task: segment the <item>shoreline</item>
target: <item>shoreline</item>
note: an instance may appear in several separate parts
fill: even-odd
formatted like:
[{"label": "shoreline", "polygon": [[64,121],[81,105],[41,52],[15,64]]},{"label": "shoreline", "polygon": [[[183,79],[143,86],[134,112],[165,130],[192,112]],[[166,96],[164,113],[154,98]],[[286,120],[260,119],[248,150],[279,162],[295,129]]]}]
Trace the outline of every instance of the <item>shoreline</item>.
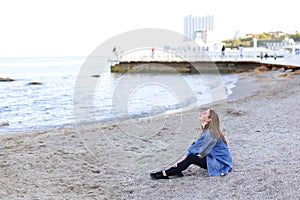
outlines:
[{"label": "shoreline", "polygon": [[[176,115],[182,112],[184,113],[188,112],[192,112],[193,109],[208,107],[208,105],[214,105],[219,103],[220,102],[228,101],[237,100],[244,98],[251,95],[259,90],[258,84],[254,82],[254,78],[246,79],[245,78],[243,74],[248,74],[246,73],[241,73],[237,75],[239,76],[235,82],[233,88],[229,88],[231,89],[231,94],[227,96],[227,98],[217,101],[209,103],[203,104],[199,106],[191,108],[183,108],[182,111],[166,111],[166,113],[162,113],[152,116],[149,117],[152,118],[158,118],[165,115],[172,116],[172,115]],[[41,128],[41,127],[30,130],[21,130],[12,133],[6,132],[0,134],[0,139],[1,137],[2,136],[18,136],[19,134],[23,135],[38,134],[38,133],[51,132],[57,131],[65,129],[68,130],[72,130],[76,129],[76,125],[74,124],[62,124],[64,125],[48,126],[44,126],[50,128]],[[90,122],[83,125],[88,127],[97,125],[104,126],[110,126],[116,123],[113,119],[112,121],[98,122]],[[142,120],[147,117],[142,117],[140,118],[135,118],[132,120]],[[130,121],[132,119],[123,119],[122,122]],[[245,89],[247,89],[247,93],[246,94]],[[253,84],[253,86],[248,84]]]},{"label": "shoreline", "polygon": [[[63,124],[58,124],[56,121],[56,124],[52,123],[51,119],[42,125],[37,125],[36,120],[32,120],[31,124],[25,124],[28,126],[22,127],[22,123],[17,123],[10,118],[6,121],[0,122],[0,135],[15,134],[20,134],[30,132],[34,132],[47,131],[59,129],[64,128],[75,128],[76,124],[74,123],[74,119],[67,118],[67,120],[62,119],[61,123]],[[178,104],[183,106],[183,108],[174,108],[178,106],[175,104],[160,110],[154,110],[152,116],[148,116],[147,113],[137,113],[130,119],[142,119],[150,117],[151,118],[162,115],[167,115],[171,113],[176,113],[192,109],[199,106],[204,105],[200,100],[201,98],[205,98],[210,95],[204,93],[203,97],[198,97],[198,91],[194,91],[195,93],[194,97],[197,98],[196,102],[192,102],[188,103],[184,102]],[[236,86],[234,86],[238,78],[234,75],[230,78],[225,78],[224,83],[224,87],[226,95],[228,96],[228,93],[232,93],[232,88]],[[98,120],[97,119],[88,122],[84,122],[85,124],[90,125],[97,124],[101,124],[105,125],[107,123],[109,124],[115,122],[116,120],[113,115],[111,116],[107,116]],[[153,114],[157,111],[159,111],[155,114]],[[123,120],[129,120],[124,118]],[[186,105],[182,105],[182,103]],[[70,112],[72,111],[74,110],[70,110]],[[206,101],[208,100],[203,100]]]},{"label": "shoreline", "polygon": [[[300,197],[300,190],[298,181],[300,177],[298,168],[300,161],[299,136],[298,115],[300,111],[298,100],[300,96],[300,75],[285,74],[275,71],[259,73],[255,72],[239,74],[239,78],[232,96],[223,101],[201,106],[193,110],[156,117],[150,120],[144,120],[138,119],[131,121],[101,125],[90,125],[81,127],[43,131],[20,134],[0,135],[0,145],[8,148],[0,149],[1,177],[0,182],[2,186],[0,194],[5,199],[33,198],[44,199],[72,199],[76,198],[87,199],[139,199],[147,197],[151,199],[190,199],[194,198],[209,199],[238,199],[245,198],[266,199],[270,198],[289,199],[296,199]],[[199,125],[197,119],[198,113],[209,106],[219,111],[222,129],[229,143],[234,165],[233,171],[224,177],[208,177],[207,171],[193,166],[184,172],[184,177],[175,179],[154,181],[149,178],[149,172],[158,170],[168,166],[180,157],[188,145],[196,138]],[[287,121],[293,125],[282,126],[282,121]]]}]

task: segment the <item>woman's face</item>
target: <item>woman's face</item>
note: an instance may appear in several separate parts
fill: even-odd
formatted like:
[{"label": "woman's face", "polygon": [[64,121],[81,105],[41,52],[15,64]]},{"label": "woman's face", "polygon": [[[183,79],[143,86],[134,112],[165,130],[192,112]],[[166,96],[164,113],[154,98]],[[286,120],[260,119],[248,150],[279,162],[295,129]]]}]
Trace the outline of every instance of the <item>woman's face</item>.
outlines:
[{"label": "woman's face", "polygon": [[200,114],[199,119],[202,123],[205,122],[209,122],[210,120],[210,109],[209,109],[207,110],[206,110]]}]

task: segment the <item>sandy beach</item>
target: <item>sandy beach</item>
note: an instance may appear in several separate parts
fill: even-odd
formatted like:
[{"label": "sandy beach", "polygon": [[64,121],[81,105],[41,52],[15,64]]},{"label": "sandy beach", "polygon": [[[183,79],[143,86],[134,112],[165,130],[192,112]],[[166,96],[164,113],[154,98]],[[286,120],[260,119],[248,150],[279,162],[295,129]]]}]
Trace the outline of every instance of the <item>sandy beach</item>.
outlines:
[{"label": "sandy beach", "polygon": [[[240,73],[237,85],[233,90],[233,94],[225,101],[203,106],[195,110],[147,119],[140,119],[112,124],[94,125],[72,128],[0,136],[0,186],[0,199],[300,199],[300,148],[299,144],[300,136],[299,114],[300,110],[300,75],[275,71],[261,72],[254,71],[250,73]],[[223,177],[209,177],[206,170],[193,166],[184,172],[184,177],[165,180],[151,180],[149,176],[150,172],[164,169],[181,157],[188,146],[198,137],[199,125],[198,118],[199,112],[209,107],[219,112],[222,127],[233,158],[234,171]]]}]

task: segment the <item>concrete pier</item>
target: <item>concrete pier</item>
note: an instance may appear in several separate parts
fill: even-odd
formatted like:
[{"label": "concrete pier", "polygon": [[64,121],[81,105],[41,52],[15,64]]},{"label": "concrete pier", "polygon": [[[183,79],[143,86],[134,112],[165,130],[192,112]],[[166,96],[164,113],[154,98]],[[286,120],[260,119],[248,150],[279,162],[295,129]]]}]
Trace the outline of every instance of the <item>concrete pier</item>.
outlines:
[{"label": "concrete pier", "polygon": [[122,73],[129,72],[168,72],[191,73],[212,73],[216,72],[216,66],[220,73],[237,73],[250,71],[260,66],[265,66],[269,68],[274,68],[274,67],[278,68],[293,69],[300,69],[300,66],[295,66],[286,64],[270,62],[263,62],[263,63],[258,60],[250,60],[246,61],[240,60],[230,61],[227,60],[223,61],[191,61],[193,62],[185,61],[122,61],[119,63],[111,66],[111,72],[117,72]]}]

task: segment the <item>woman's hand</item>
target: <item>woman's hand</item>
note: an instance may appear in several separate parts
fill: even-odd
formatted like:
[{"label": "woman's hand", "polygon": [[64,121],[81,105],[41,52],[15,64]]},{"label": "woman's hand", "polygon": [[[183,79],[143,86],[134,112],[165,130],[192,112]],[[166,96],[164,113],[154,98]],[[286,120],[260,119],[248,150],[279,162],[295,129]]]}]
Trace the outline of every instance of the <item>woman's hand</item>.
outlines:
[{"label": "woman's hand", "polygon": [[187,156],[185,155],[173,165],[171,166],[175,168],[176,168],[178,164],[179,163],[183,161],[185,159],[186,159]]}]

